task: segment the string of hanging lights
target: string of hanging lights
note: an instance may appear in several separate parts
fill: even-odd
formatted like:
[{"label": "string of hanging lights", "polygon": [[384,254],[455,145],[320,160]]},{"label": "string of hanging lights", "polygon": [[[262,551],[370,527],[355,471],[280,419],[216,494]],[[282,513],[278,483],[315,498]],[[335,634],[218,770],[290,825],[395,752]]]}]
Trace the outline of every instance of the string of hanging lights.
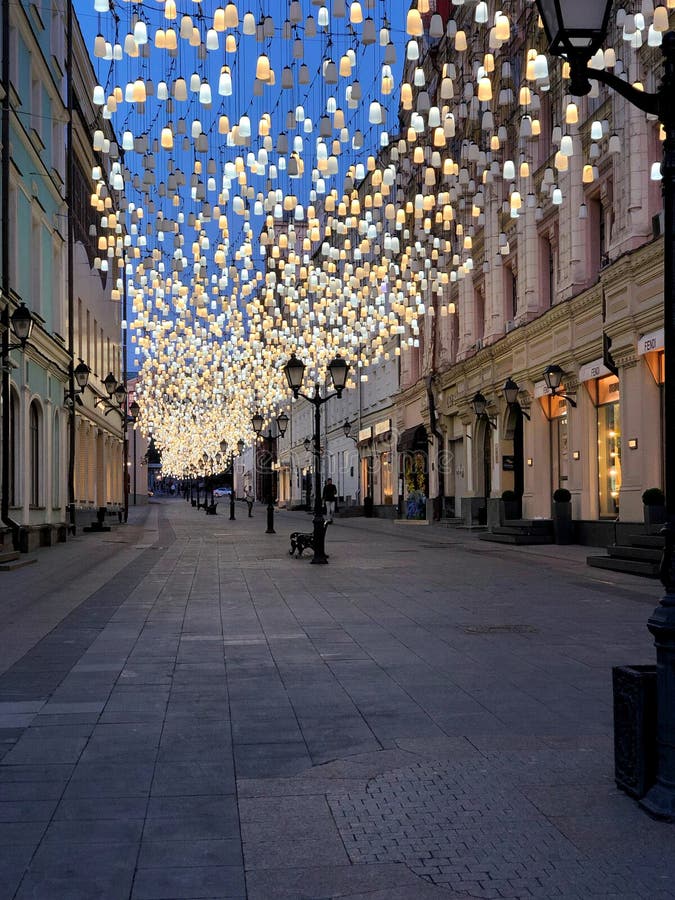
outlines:
[{"label": "string of hanging lights", "polygon": [[[621,149],[621,138],[601,114],[582,135],[576,101],[569,93],[569,66],[548,70],[545,37],[534,4],[446,4],[419,0],[407,10],[388,0],[260,2],[254,14],[244,2],[125,4],[94,0],[102,27],[92,50],[108,75],[94,90],[93,102],[118,128],[120,147],[95,130],[92,144],[103,162],[93,170],[92,204],[100,214],[97,266],[113,278],[115,298],[128,297],[130,343],[139,366],[139,428],[153,435],[169,471],[178,473],[214,452],[222,439],[252,441],[250,422],[252,406],[272,412],[287,402],[280,369],[295,351],[315,379],[338,352],[351,364],[351,379],[363,378],[381,361],[417,345],[430,318],[456,314],[463,280],[479,265],[488,279],[507,254],[519,219],[535,220],[595,179],[602,161]],[[657,47],[668,24],[668,8],[643,0],[617,12],[612,42],[593,56],[590,67],[627,74],[638,85],[643,48]],[[499,240],[484,242],[479,231],[489,216],[500,220]],[[602,100],[598,83],[592,83],[591,99]]]}]

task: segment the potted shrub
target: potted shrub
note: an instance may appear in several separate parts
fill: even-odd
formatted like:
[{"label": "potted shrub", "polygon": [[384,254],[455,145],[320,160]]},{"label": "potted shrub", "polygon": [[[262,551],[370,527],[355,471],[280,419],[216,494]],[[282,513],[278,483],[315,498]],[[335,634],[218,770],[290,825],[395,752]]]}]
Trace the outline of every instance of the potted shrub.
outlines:
[{"label": "potted shrub", "polygon": [[558,488],[553,495],[553,524],[555,540],[556,544],[568,544],[573,543],[573,529],[571,509],[571,494],[569,490],[565,488]]},{"label": "potted shrub", "polygon": [[505,520],[519,518],[520,514],[518,496],[514,490],[506,490],[502,492],[501,499],[503,506],[503,515]]},{"label": "potted shrub", "polygon": [[660,488],[649,488],[643,492],[642,496],[644,519],[647,532],[664,524],[666,520],[665,500],[665,496],[663,492]]}]

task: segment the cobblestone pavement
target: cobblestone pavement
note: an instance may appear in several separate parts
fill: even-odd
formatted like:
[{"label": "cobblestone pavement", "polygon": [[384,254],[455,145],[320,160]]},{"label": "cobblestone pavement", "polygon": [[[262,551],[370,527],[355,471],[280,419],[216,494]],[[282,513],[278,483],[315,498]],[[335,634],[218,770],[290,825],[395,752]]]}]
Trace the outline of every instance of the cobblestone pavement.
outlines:
[{"label": "cobblestone pavement", "polygon": [[180,499],[165,499],[132,511],[130,523],[106,535],[81,535],[64,546],[40,550],[38,565],[0,576],[0,899],[197,898],[404,900],[420,898],[675,898],[675,827],[654,822],[614,786],[612,763],[611,666],[652,662],[653,652],[645,623],[658,597],[657,584],[585,568],[586,547],[507,548],[481,543],[464,531],[358,519],[337,520],[328,537],[329,566],[288,557],[288,533],[312,527],[305,513],[278,513],[275,535],[266,535],[263,508],[250,520],[239,503],[236,521],[203,515]]}]

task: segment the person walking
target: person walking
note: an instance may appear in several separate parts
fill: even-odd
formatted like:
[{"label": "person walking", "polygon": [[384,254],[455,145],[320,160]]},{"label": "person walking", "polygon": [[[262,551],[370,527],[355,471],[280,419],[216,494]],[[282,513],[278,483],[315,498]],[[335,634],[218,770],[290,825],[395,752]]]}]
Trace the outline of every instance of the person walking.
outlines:
[{"label": "person walking", "polygon": [[245,491],[245,496],[244,498],[247,504],[248,508],[248,517],[252,517],[253,513],[251,512],[253,511],[254,499],[250,486],[248,486]]},{"label": "person walking", "polygon": [[322,499],[326,506],[326,512],[328,517],[328,521],[332,523],[336,505],[337,489],[333,483],[331,478],[328,478],[324,487],[322,495]]}]

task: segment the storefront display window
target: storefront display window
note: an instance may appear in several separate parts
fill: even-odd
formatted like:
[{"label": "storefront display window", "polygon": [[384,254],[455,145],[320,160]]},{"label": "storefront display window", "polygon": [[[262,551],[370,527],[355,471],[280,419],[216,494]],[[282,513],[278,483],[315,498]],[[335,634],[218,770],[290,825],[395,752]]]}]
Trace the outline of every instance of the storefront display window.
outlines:
[{"label": "storefront display window", "polygon": [[616,517],[619,512],[619,498],[622,480],[621,459],[621,444],[619,390],[619,381],[613,376],[597,380],[597,387],[598,480],[599,500],[599,517]]},{"label": "storefront display window", "polygon": [[391,451],[381,454],[381,472],[382,494],[383,503],[386,505],[393,505],[393,478],[391,460]]}]

